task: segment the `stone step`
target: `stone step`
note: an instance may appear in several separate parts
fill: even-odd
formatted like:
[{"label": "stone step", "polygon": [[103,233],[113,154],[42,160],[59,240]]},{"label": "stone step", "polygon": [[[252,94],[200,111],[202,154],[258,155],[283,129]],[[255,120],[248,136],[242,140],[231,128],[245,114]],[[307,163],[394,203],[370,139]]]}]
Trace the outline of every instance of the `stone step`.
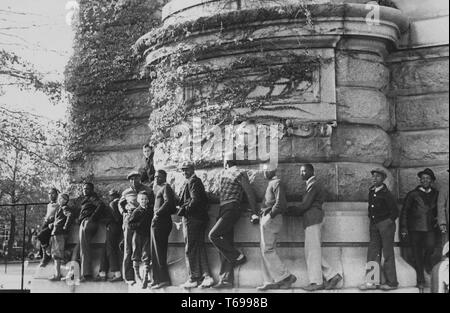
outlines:
[{"label": "stone step", "polygon": [[[339,287],[348,288],[357,288],[365,279],[365,272],[367,248],[355,247],[323,247],[323,254],[332,267],[338,271],[343,273],[344,280]],[[236,268],[234,273],[235,281],[236,288],[254,288],[263,284],[263,278],[261,268],[261,252],[259,248],[255,247],[245,247],[240,250],[247,256],[248,262],[241,266]],[[291,248],[287,247],[278,249],[279,255],[290,271],[297,277],[297,282],[292,286],[295,288],[300,288],[308,284],[307,270],[305,260],[304,249],[299,247]],[[169,272],[173,286],[178,286],[184,283],[188,279],[188,275],[183,247],[170,247],[168,254]],[[400,287],[405,288],[409,288],[416,285],[416,274],[414,270],[400,255],[400,249],[396,247],[396,259],[397,273]],[[218,274],[220,270],[220,260],[217,252],[213,247],[208,247],[207,252],[210,269],[215,280],[219,280]],[[46,280],[53,275],[53,267],[50,263],[46,268],[37,268],[35,272],[34,279]],[[99,258],[96,258],[93,265],[94,275],[97,275],[100,266]],[[63,267],[63,276],[67,272]]]}]

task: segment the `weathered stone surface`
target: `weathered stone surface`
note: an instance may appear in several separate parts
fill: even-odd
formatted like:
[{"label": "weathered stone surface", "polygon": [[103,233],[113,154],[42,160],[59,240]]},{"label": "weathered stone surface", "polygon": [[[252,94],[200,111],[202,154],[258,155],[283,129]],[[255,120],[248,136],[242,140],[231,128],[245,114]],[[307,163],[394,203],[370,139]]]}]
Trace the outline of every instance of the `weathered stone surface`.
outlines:
[{"label": "weathered stone surface", "polygon": [[449,93],[439,93],[437,94],[431,94],[427,95],[396,97],[396,117],[397,129],[402,130],[414,130],[440,128],[449,128]]},{"label": "weathered stone surface", "polygon": [[90,155],[88,163],[92,163],[92,169],[96,177],[106,177],[117,176],[126,177],[129,172],[137,168],[140,164],[142,160],[142,150],[141,149],[137,150],[131,150],[111,152],[106,152],[94,153]]},{"label": "weathered stone surface", "polygon": [[[380,164],[348,163],[315,163],[316,175],[322,183],[328,194],[327,201],[367,201],[368,188],[372,185],[370,171],[376,167],[380,167]],[[299,199],[305,192],[305,183],[301,181],[300,172],[301,164],[279,164],[279,176],[283,181],[286,187],[286,191],[288,198],[292,200]],[[221,169],[212,169],[210,170],[201,170],[197,171],[197,175],[202,179],[206,189],[213,200],[217,201],[218,197],[219,185],[218,179]],[[267,186],[267,182],[264,178],[263,171],[260,166],[246,166],[252,186],[259,200],[263,198]],[[171,172],[169,176],[169,181],[178,193],[184,180],[180,172]],[[387,183],[392,190],[396,190],[393,177],[388,171],[388,176]]]},{"label": "weathered stone surface", "polygon": [[376,125],[386,130],[391,127],[389,106],[385,94],[377,90],[360,88],[352,87],[354,88],[339,87],[341,88],[337,88],[337,114],[338,122],[362,124]]},{"label": "weathered stone surface", "polygon": [[391,85],[392,93],[395,95],[402,95],[425,94],[433,92],[447,92],[449,84],[449,63],[448,58],[437,58],[435,59],[430,59],[392,64],[391,67],[392,76]]},{"label": "weathered stone surface", "polygon": [[395,155],[395,164],[401,167],[410,167],[433,166],[447,164],[449,159],[449,131],[444,129],[445,130],[431,130],[407,132],[399,132],[394,135],[393,139]]},{"label": "weathered stone surface", "polygon": [[125,97],[125,103],[131,105],[131,110],[130,115],[139,118],[148,118],[150,114],[151,110],[150,103],[148,88],[146,88],[141,90],[137,90],[133,92],[128,93]]},{"label": "weathered stone surface", "polygon": [[337,87],[364,87],[373,88],[379,90],[385,89],[389,83],[389,69],[384,65],[381,57],[373,55],[360,53],[353,53],[341,51],[337,55],[336,65],[337,81]]},{"label": "weathered stone surface", "polygon": [[337,160],[341,161],[369,163],[379,163],[389,167],[392,162],[392,151],[391,140],[388,134],[384,130],[375,127],[359,126],[339,126],[333,134],[332,139],[332,144],[333,152],[336,154]]},{"label": "weathered stone surface", "polygon": [[[402,168],[397,170],[398,174],[399,198],[404,199],[408,192],[409,192],[415,188],[420,184],[419,179],[417,176],[418,172],[424,169],[424,166],[419,168]],[[448,164],[444,166],[436,166],[430,167],[434,172],[437,178],[436,185],[437,188],[440,188],[440,186],[444,186],[449,183],[449,174],[447,171],[449,168]]]},{"label": "weathered stone surface", "polygon": [[[448,8],[447,10],[447,15],[441,16],[437,16],[431,19],[416,20],[411,22],[410,31],[406,34],[404,36],[401,41],[401,46],[410,48],[411,47],[415,47],[437,45],[448,44],[449,32],[449,23]],[[440,31],[435,31],[438,29]]]}]

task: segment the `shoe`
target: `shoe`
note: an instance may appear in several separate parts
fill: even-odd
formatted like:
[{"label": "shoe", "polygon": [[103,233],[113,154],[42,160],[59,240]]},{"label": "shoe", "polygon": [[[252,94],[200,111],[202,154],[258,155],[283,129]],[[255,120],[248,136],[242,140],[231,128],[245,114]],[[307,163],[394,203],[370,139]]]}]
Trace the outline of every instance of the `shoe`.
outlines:
[{"label": "shoe", "polygon": [[297,280],[296,276],[292,275],[289,276],[285,279],[278,283],[279,289],[290,289],[291,287]]},{"label": "shoe", "polygon": [[132,280],[125,280],[125,283],[129,285],[130,286],[134,286],[136,283],[136,281]]},{"label": "shoe", "polygon": [[233,288],[233,284],[229,282],[224,282],[222,281],[218,283],[211,288],[218,289],[229,289]]},{"label": "shoe", "polygon": [[114,277],[110,279],[109,278],[109,282],[113,283],[118,282],[124,281],[122,280],[124,279],[120,276],[118,277]]},{"label": "shoe", "polygon": [[359,286],[359,290],[364,291],[374,290],[378,289],[378,286],[376,284],[370,283],[365,283]]},{"label": "shoe", "polygon": [[398,286],[391,286],[387,284],[384,284],[380,286],[380,289],[384,291],[390,291],[398,289]]},{"label": "shoe", "polygon": [[198,287],[199,285],[198,281],[196,281],[188,280],[188,281],[181,285],[180,287],[186,289],[190,289]]},{"label": "shoe", "polygon": [[81,276],[79,282],[80,280],[80,283],[93,281],[92,277],[91,276],[87,276],[87,275],[85,276]]},{"label": "shoe", "polygon": [[280,285],[275,283],[266,283],[256,288],[258,292],[259,291],[264,291],[271,290],[280,289]]},{"label": "shoe", "polygon": [[324,285],[322,284],[318,285],[320,284],[311,284],[303,288],[302,289],[306,291],[311,292],[322,290],[324,290]]},{"label": "shoe", "polygon": [[242,254],[235,260],[233,265],[235,266],[239,266],[245,264],[247,261],[247,259],[245,255]]},{"label": "shoe", "polygon": [[151,287],[151,289],[162,289],[162,288],[170,286],[170,283],[168,282],[163,282],[158,284],[157,284]]},{"label": "shoe", "polygon": [[339,274],[338,274],[333,277],[333,278],[328,281],[326,285],[325,290],[330,290],[337,289],[338,284],[343,280],[343,277]]},{"label": "shoe", "polygon": [[96,282],[105,282],[107,281],[107,277],[105,276],[98,276],[94,278],[93,281]]},{"label": "shoe", "polygon": [[214,284],[214,279],[210,276],[206,276],[203,280],[199,287],[200,288],[211,288]]},{"label": "shoe", "polygon": [[50,263],[51,259],[51,257],[47,254],[45,254],[45,255],[42,259],[39,266],[43,268],[44,267],[45,267]]},{"label": "shoe", "polygon": [[57,282],[61,281],[62,277],[61,279],[61,276],[53,275],[53,276],[49,278],[49,281],[53,282]]}]

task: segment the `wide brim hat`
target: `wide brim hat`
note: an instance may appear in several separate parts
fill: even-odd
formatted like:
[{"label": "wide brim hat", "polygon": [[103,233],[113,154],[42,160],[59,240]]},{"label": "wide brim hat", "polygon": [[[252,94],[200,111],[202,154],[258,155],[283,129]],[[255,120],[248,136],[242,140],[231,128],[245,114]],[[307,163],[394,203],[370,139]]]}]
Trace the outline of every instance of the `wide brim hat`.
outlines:
[{"label": "wide brim hat", "polygon": [[186,162],[182,162],[179,167],[180,170],[187,169],[194,169],[194,163],[193,163],[189,161],[184,161]]},{"label": "wide brim hat", "polygon": [[435,182],[436,178],[436,177],[434,173],[431,169],[427,168],[426,169],[418,173],[418,177],[420,178],[424,175],[427,175],[430,176]]}]

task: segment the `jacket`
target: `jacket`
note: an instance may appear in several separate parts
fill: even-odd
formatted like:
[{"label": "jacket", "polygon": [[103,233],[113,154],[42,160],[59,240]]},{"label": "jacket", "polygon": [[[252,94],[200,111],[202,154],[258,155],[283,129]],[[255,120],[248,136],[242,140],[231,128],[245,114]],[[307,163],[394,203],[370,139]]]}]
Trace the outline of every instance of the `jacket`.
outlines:
[{"label": "jacket", "polygon": [[265,209],[271,208],[270,216],[274,219],[277,215],[286,213],[287,207],[287,203],[285,193],[284,186],[281,181],[281,180],[276,177],[274,177],[269,183],[265,193],[264,204]]},{"label": "jacket", "polygon": [[383,184],[382,189],[376,192],[376,187],[374,186],[370,188],[369,193],[368,208],[369,218],[372,223],[377,224],[390,218],[391,220],[395,222],[399,215],[399,211],[397,205],[396,199],[395,198],[385,184]]},{"label": "jacket", "polygon": [[61,207],[56,211],[54,223],[53,224],[52,235],[60,235],[67,234],[68,230],[72,223],[74,219],[71,208],[66,205],[66,206]]},{"label": "jacket", "polygon": [[420,186],[408,193],[405,200],[400,219],[400,228],[402,232],[409,231],[433,231],[437,225],[437,209],[438,191],[432,187],[430,193],[424,192]]},{"label": "jacket", "polygon": [[154,181],[154,177],[156,172],[153,163],[153,154],[148,158],[143,158],[142,165],[139,170],[139,171],[141,175],[141,182],[144,183],[150,183]]},{"label": "jacket", "polygon": [[176,205],[175,196],[173,191],[169,184],[165,183],[165,184],[159,187],[155,196],[154,209],[154,219],[165,217],[169,217],[176,213]]},{"label": "jacket", "polygon": [[150,234],[151,222],[153,217],[153,213],[151,207],[145,208],[140,206],[131,212],[128,218],[128,228],[133,231],[140,235],[145,236],[149,236]]},{"label": "jacket", "polygon": [[444,225],[448,227],[449,221],[449,186],[447,185],[443,185],[439,192],[438,203],[438,221],[439,225]]},{"label": "jacket", "polygon": [[84,219],[89,218],[93,218],[91,219],[96,220],[104,209],[104,204],[100,199],[97,194],[94,193],[94,194],[88,197],[84,196],[82,199],[81,205],[81,209],[79,217],[79,222],[81,223]]},{"label": "jacket", "polygon": [[115,199],[109,203],[109,207],[106,210],[106,224],[115,223],[119,225],[122,225],[123,221],[123,217],[119,209],[119,199]]},{"label": "jacket", "polygon": [[322,223],[324,219],[324,213],[322,207],[326,199],[326,194],[321,184],[317,181],[315,177],[312,177],[307,183],[306,195],[305,193],[302,203],[298,206],[294,207],[290,207],[287,214],[297,216],[302,216],[303,220],[304,228]]},{"label": "jacket", "polygon": [[179,203],[182,209],[181,216],[188,218],[193,218],[203,220],[209,220],[208,211],[208,198],[206,193],[205,188],[200,178],[194,175],[186,181],[179,198],[181,199]]},{"label": "jacket", "polygon": [[[151,196],[149,197],[153,197],[153,192],[151,188],[143,184],[138,184],[138,186],[134,187],[130,187],[125,190],[123,192],[118,204],[119,204],[119,209],[121,210],[122,214],[129,210],[126,208],[128,204],[130,208],[134,209],[138,207],[137,198],[138,193],[145,191]],[[152,203],[152,199],[148,199],[151,201]]]}]

